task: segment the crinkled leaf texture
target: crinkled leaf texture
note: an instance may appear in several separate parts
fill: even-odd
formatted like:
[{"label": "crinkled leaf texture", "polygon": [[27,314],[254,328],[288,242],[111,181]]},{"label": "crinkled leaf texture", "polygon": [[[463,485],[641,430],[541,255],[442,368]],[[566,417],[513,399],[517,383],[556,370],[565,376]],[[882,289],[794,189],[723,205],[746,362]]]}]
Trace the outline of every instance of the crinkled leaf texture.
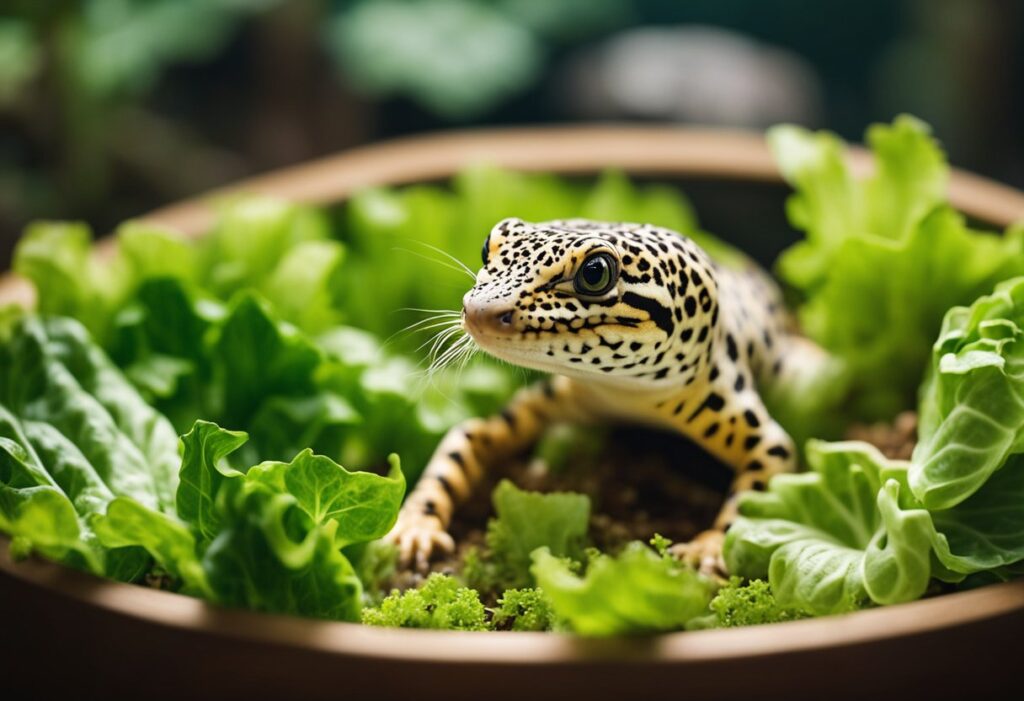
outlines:
[{"label": "crinkled leaf texture", "polygon": [[920,598],[932,577],[955,583],[974,573],[1002,570],[1024,559],[1024,463],[1016,455],[972,496],[951,509],[927,510],[913,495],[907,483],[912,462],[888,460],[868,444],[856,442],[830,443],[811,441],[806,451],[813,472],[773,477],[768,492],[745,495],[740,504],[741,517],[733,525],[726,539],[725,558],[731,572],[750,578],[767,578],[780,605],[819,615],[842,612],[869,605],[899,603]]},{"label": "crinkled leaf texture", "polygon": [[538,585],[548,599],[557,617],[567,622],[575,632],[585,635],[598,636],[676,630],[706,611],[712,592],[712,584],[699,574],[670,557],[659,555],[642,543],[631,543],[617,556],[598,555],[590,560],[585,576],[576,575],[568,560],[554,556],[546,547],[534,551],[532,571]]},{"label": "crinkled leaf texture", "polygon": [[[352,566],[340,550],[343,546],[370,541],[387,533],[395,522],[406,485],[396,456],[392,456],[389,476],[360,472],[349,472],[333,461],[305,450],[289,463],[269,462],[258,465],[243,473],[227,465],[227,457],[245,442],[245,434],[225,430],[208,422],[198,422],[183,439],[185,447],[178,498],[179,515],[197,532],[204,570],[214,599],[225,604],[278,612],[358,621],[362,589]],[[161,553],[150,551],[158,560]]]},{"label": "crinkled leaf texture", "polygon": [[118,579],[133,580],[147,569],[149,561],[144,550],[127,543],[101,544],[99,524],[110,505],[119,498],[127,499],[159,517],[170,511],[177,476],[170,466],[179,461],[177,437],[169,423],[146,403],[100,350],[93,346],[85,330],[74,320],[25,317],[13,327],[0,350],[0,509],[0,527],[12,535],[20,552],[35,550],[76,567]]},{"label": "crinkled leaf texture", "polygon": [[[179,441],[168,421],[145,402],[78,323],[69,319],[40,319],[29,316],[15,324],[0,351],[0,527],[13,537],[13,546],[20,555],[33,550],[97,574],[130,581],[150,569],[151,558],[181,583],[182,591],[225,604],[302,615],[358,620],[362,587],[341,548],[379,538],[393,526],[406,487],[395,455],[388,476],[347,471],[330,459],[305,450],[289,463],[267,462],[243,472],[227,462],[247,442],[245,433],[225,430],[210,422],[197,422],[181,441],[185,452],[179,457]],[[288,374],[288,345],[265,358],[274,371]],[[252,306],[257,329],[265,318]]]},{"label": "crinkled leaf texture", "polygon": [[1024,450],[1024,277],[1000,284],[993,294],[980,298],[971,306],[951,309],[945,318],[940,336],[934,345],[930,373],[922,389],[919,438],[910,473],[910,484],[915,494],[929,509],[942,509],[954,506],[974,494],[1010,456]]},{"label": "crinkled leaf texture", "polygon": [[784,176],[797,190],[787,203],[790,222],[807,237],[784,252],[776,263],[781,278],[806,296],[798,315],[805,333],[843,361],[855,382],[847,412],[862,418],[885,419],[911,404],[927,363],[930,347],[949,307],[969,303],[1002,280],[1024,273],[1024,232],[1013,230],[1003,237],[971,229],[948,204],[945,192],[949,174],[944,155],[923,122],[901,115],[890,125],[872,125],[866,137],[875,155],[875,173],[865,179],[856,179],[844,159],[845,144],[831,134],[786,126],[771,129],[768,138]]},{"label": "crinkled leaf texture", "polygon": [[894,603],[918,598],[924,591],[930,576],[928,535],[931,522],[926,510],[901,508],[900,499],[907,500],[906,463],[888,460],[868,444],[855,442],[833,443],[810,441],[805,452],[812,472],[774,477],[767,492],[745,494],[740,505],[741,518],[734,523],[726,538],[725,559],[730,572],[749,578],[768,578],[779,604],[820,615],[857,609],[869,603]]},{"label": "crinkled leaf texture", "polygon": [[498,574],[505,589],[529,586],[533,581],[530,572],[532,551],[545,546],[553,556],[579,559],[583,553],[583,546],[589,526],[590,501],[587,496],[571,492],[541,493],[521,490],[508,480],[502,480],[491,495],[497,517],[488,524],[487,541],[491,557],[501,570]]}]

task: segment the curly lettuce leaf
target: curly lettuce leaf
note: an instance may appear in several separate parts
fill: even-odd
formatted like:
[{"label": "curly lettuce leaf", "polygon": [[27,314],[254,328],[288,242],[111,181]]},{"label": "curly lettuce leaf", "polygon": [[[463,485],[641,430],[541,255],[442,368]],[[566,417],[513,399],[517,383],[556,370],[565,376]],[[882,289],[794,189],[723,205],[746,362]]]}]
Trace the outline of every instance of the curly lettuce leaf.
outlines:
[{"label": "curly lettuce leaf", "polygon": [[1024,452],[1024,279],[1018,278],[999,285],[991,295],[982,297],[969,307],[955,307],[947,313],[938,339],[934,344],[930,372],[921,392],[919,442],[915,449],[910,474],[910,485],[918,499],[930,509],[945,509],[960,503],[981,488],[1011,455]]},{"label": "curly lettuce leaf", "polygon": [[786,250],[776,263],[781,278],[805,296],[798,314],[805,333],[843,361],[853,379],[847,412],[860,419],[885,419],[912,405],[931,346],[948,307],[968,303],[1003,279],[1024,273],[1024,236],[1016,230],[1003,237],[970,229],[963,218],[948,206],[945,190],[949,174],[944,155],[923,122],[903,115],[889,125],[872,125],[866,137],[875,155],[875,173],[859,180],[845,161],[845,144],[831,134],[784,126],[770,130],[768,139],[784,177],[796,190],[786,204],[791,224],[806,233],[806,239]]},{"label": "curly lettuce leaf", "polygon": [[861,608],[871,602],[887,604],[913,600],[923,595],[931,574],[929,558],[931,520],[927,510],[901,507],[908,502],[905,462],[890,461],[868,444],[853,442],[829,443],[810,441],[805,452],[812,472],[773,477],[767,492],[745,494],[740,505],[741,516],[728,531],[724,552],[729,572],[751,579],[767,578],[779,604],[819,616]]},{"label": "curly lettuce leaf", "polygon": [[197,421],[190,432],[182,436],[183,452],[176,503],[177,514],[184,521],[192,525],[203,539],[212,540],[220,529],[220,510],[216,501],[220,488],[226,480],[241,477],[242,473],[227,464],[226,457],[247,442],[247,435],[242,432],[226,430],[211,422]]},{"label": "curly lettuce leaf", "polygon": [[300,508],[318,525],[332,520],[337,522],[336,543],[339,548],[380,538],[389,532],[395,521],[406,487],[397,455],[391,454],[389,474],[385,477],[367,472],[349,472],[327,457],[313,454],[312,450],[307,449],[298,455],[290,463],[266,462],[251,468],[247,474],[250,480],[270,485],[277,491],[291,494]]},{"label": "curly lettuce leaf", "polygon": [[388,476],[348,471],[326,457],[304,451],[289,463],[266,462],[243,471],[232,468],[226,460],[248,440],[244,433],[225,430],[213,423],[199,421],[182,439],[184,447],[177,504],[179,519],[150,510],[131,500],[115,499],[96,524],[102,543],[109,547],[132,545],[144,548],[166,571],[183,581],[183,590],[223,604],[260,610],[353,621],[358,619],[362,598],[361,580],[341,548],[362,544],[386,534],[396,520],[406,486],[396,456]]},{"label": "curly lettuce leaf", "polygon": [[767,578],[779,605],[815,615],[843,612],[873,604],[893,604],[920,598],[932,577],[953,582],[980,572],[997,572],[1024,560],[1024,465],[1016,456],[969,498],[949,509],[928,510],[915,498],[908,485],[912,462],[887,460],[869,445],[857,442],[829,443],[811,441],[806,452],[814,472],[773,478],[766,493],[745,495],[740,504],[741,516],[730,529],[724,548],[729,571],[748,578]]},{"label": "curly lettuce leaf", "polygon": [[783,176],[796,190],[786,203],[788,217],[795,227],[805,232],[807,238],[782,254],[777,265],[783,279],[801,289],[812,289],[826,280],[839,256],[839,247],[844,241],[865,235],[901,241],[931,209],[944,202],[949,170],[944,155],[931,137],[929,127],[915,117],[900,115],[891,125],[877,124],[868,129],[867,138],[876,158],[876,173],[862,181],[856,178],[846,162],[845,143],[829,132],[813,132],[791,125],[776,126],[768,131],[767,139]]},{"label": "curly lettuce leaf", "polygon": [[676,630],[705,612],[712,595],[712,583],[670,556],[660,556],[641,542],[630,543],[617,557],[598,555],[590,560],[585,575],[576,574],[567,559],[556,557],[546,547],[534,551],[531,571],[558,618],[565,620],[572,630],[583,635],[598,636]]},{"label": "curly lettuce leaf", "polygon": [[488,524],[487,541],[492,560],[499,565],[506,589],[529,586],[532,582],[530,572],[532,551],[545,546],[553,556],[580,559],[583,554],[583,546],[589,528],[590,500],[586,495],[568,492],[540,493],[521,490],[508,480],[502,480],[491,495],[496,515]]},{"label": "curly lettuce leaf", "polygon": [[222,527],[203,555],[203,566],[217,601],[221,603],[255,610],[352,621],[358,621],[361,607],[361,583],[350,563],[336,546],[337,521],[330,520],[321,525],[314,524],[292,495],[274,491],[261,482],[238,480],[229,483],[220,503]]}]

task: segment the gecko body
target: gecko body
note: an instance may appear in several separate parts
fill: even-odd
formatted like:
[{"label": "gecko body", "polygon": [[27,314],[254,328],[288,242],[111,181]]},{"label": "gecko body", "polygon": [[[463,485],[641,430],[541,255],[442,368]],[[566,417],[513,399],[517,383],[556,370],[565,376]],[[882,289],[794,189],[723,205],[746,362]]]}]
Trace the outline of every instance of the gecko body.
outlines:
[{"label": "gecko body", "polygon": [[715,523],[693,541],[677,547],[677,554],[706,569],[719,568],[722,537],[736,515],[736,496],[745,490],[763,490],[772,475],[795,469],[794,442],[768,412],[758,391],[828,361],[824,351],[797,334],[774,282],[754,263],[738,268],[716,265],[695,242],[673,231],[649,225],[575,220],[529,223],[514,218],[501,221],[489,233],[482,250],[483,266],[463,301],[462,325],[483,351],[514,364],[551,373],[546,380],[520,390],[498,416],[468,420],[447,432],[406,502],[389,539],[398,544],[402,560],[424,567],[434,549],[450,550],[455,546],[446,530],[456,507],[467,498],[489,464],[530,447],[552,423],[629,422],[667,429],[685,435],[735,471],[733,483]]}]

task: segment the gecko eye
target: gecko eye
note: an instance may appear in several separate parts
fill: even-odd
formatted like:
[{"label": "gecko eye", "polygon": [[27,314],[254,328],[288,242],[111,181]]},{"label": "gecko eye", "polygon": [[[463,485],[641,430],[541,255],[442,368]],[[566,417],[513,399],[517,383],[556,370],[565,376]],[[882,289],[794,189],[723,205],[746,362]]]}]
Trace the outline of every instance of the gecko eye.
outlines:
[{"label": "gecko eye", "polygon": [[613,256],[607,253],[597,253],[587,258],[580,267],[574,278],[574,287],[577,292],[584,295],[597,296],[605,294],[616,284],[618,277],[618,265]]},{"label": "gecko eye", "polygon": [[487,266],[489,255],[489,247],[490,235],[488,235],[485,240],[482,247],[481,252],[481,257],[483,265]]}]

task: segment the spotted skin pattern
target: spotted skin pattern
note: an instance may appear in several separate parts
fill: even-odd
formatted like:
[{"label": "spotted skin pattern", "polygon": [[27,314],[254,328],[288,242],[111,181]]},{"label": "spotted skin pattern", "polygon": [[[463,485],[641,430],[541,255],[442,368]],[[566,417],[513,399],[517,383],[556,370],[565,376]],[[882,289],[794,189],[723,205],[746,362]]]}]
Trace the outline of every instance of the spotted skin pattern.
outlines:
[{"label": "spotted skin pattern", "polygon": [[[533,224],[507,218],[494,227],[483,246],[484,266],[464,300],[463,326],[483,350],[510,363],[553,373],[547,380],[519,391],[499,416],[463,422],[445,436],[406,502],[389,540],[398,544],[402,560],[424,569],[434,549],[451,550],[454,545],[446,530],[457,505],[466,499],[488,464],[528,449],[552,423],[626,422],[671,429],[686,436],[736,471],[731,489],[712,528],[675,551],[704,570],[723,569],[720,556],[723,535],[736,515],[736,496],[744,490],[763,490],[770,476],[795,469],[794,442],[767,412],[758,390],[826,360],[823,351],[797,334],[774,282],[752,262],[741,269],[716,265],[696,243],[673,231],[649,225],[568,220]],[[613,286],[595,295],[580,291],[580,267],[602,254],[612,265]]]}]

